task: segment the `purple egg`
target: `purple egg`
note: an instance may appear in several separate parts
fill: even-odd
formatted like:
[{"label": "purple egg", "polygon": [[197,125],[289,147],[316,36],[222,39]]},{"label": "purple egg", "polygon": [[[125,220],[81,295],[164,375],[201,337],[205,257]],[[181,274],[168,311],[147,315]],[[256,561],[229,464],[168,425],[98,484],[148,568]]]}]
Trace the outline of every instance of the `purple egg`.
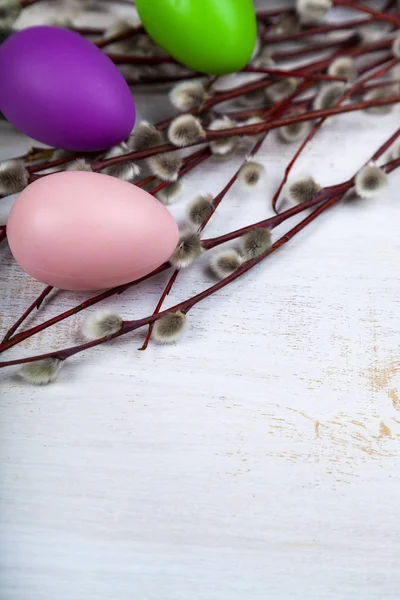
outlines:
[{"label": "purple egg", "polygon": [[19,130],[34,139],[55,147],[77,151],[91,151],[104,149],[122,142],[131,132],[135,119],[135,108],[131,92],[122,75],[108,57],[93,44],[75,32],[53,26],[36,26],[15,33],[0,46],[0,111]]}]

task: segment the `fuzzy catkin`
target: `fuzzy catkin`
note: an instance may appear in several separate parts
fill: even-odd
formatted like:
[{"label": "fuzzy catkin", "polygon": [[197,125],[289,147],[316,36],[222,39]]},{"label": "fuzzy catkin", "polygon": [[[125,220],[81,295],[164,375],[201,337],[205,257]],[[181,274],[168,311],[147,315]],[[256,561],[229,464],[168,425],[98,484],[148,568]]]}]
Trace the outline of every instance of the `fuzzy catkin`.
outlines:
[{"label": "fuzzy catkin", "polygon": [[193,225],[197,226],[201,226],[205,219],[211,214],[212,210],[212,202],[213,198],[212,195],[203,195],[194,199],[189,205],[187,211],[187,217],[189,222]]},{"label": "fuzzy catkin", "polygon": [[252,188],[256,187],[265,174],[265,170],[264,166],[260,163],[256,161],[252,160],[247,160],[242,166],[239,171],[238,177],[238,181],[246,187]]},{"label": "fuzzy catkin", "polygon": [[90,341],[105,337],[109,337],[120,331],[123,325],[123,319],[117,314],[107,310],[102,310],[96,312],[85,319],[82,326],[82,333],[85,339]]},{"label": "fuzzy catkin", "polygon": [[178,341],[182,335],[186,325],[186,315],[180,311],[173,313],[167,313],[157,320],[154,324],[153,332],[153,336],[159,343],[172,343]]},{"label": "fuzzy catkin", "polygon": [[18,193],[27,187],[29,180],[29,174],[22,161],[15,159],[13,159],[0,163],[0,195],[8,195]]},{"label": "fuzzy catkin", "polygon": [[361,169],[357,174],[355,178],[355,189],[358,195],[366,198],[374,196],[388,186],[388,178],[385,172],[375,164],[369,164]]},{"label": "fuzzy catkin", "polygon": [[168,140],[174,145],[178,147],[185,147],[198,142],[206,135],[199,119],[191,115],[182,115],[175,118],[171,123],[168,129]]},{"label": "fuzzy catkin", "polygon": [[128,139],[127,144],[129,149],[135,151],[147,150],[147,149],[161,145],[163,142],[163,136],[162,132],[158,130],[151,124],[146,121],[142,121],[137,124],[136,125],[134,130]]},{"label": "fuzzy catkin", "polygon": [[333,107],[343,95],[345,91],[345,84],[340,82],[335,82],[323,86],[319,92],[316,96],[313,103],[316,110],[327,109]]},{"label": "fuzzy catkin", "polygon": [[247,260],[258,257],[268,250],[271,246],[271,235],[270,231],[262,228],[257,228],[250,231],[242,237],[241,241],[241,245],[242,251]]},{"label": "fuzzy catkin", "polygon": [[153,156],[147,159],[147,163],[153,175],[164,181],[169,181],[173,182],[177,180],[180,169],[182,165],[182,159],[174,152],[168,152]]},{"label": "fuzzy catkin", "polygon": [[[170,183],[157,192],[156,195],[157,199],[164,204],[167,205],[174,203],[181,193],[183,188],[182,181],[179,179],[171,183]],[[158,186],[159,181],[157,181]]]},{"label": "fuzzy catkin", "polygon": [[45,385],[54,381],[55,381],[64,362],[56,358],[48,358],[42,360],[26,363],[22,366],[19,372],[19,376],[29,383],[36,385]]},{"label": "fuzzy catkin", "polygon": [[345,80],[349,82],[354,81],[357,76],[357,72],[355,62],[351,57],[345,56],[341,56],[333,60],[329,66],[327,71],[329,75],[340,77]]},{"label": "fuzzy catkin", "polygon": [[207,95],[203,83],[200,81],[185,81],[174,86],[171,91],[169,96],[173,105],[180,110],[187,111],[199,107],[206,99]]},{"label": "fuzzy catkin", "polygon": [[[225,155],[231,153],[236,147],[238,143],[239,139],[237,136],[231,136],[233,137],[222,138],[215,140],[210,143],[210,149],[212,154],[221,155]],[[224,118],[216,119],[210,124],[209,129],[212,131],[221,131],[235,127],[235,123],[231,118],[226,117]]]},{"label": "fuzzy catkin", "polygon": [[170,258],[170,262],[173,267],[177,269],[181,269],[187,267],[202,254],[203,250],[200,237],[196,232],[187,232],[182,234],[181,234],[176,248]]},{"label": "fuzzy catkin", "polygon": [[294,123],[290,125],[283,126],[277,129],[277,133],[278,137],[282,142],[287,143],[292,143],[300,140],[305,138],[311,130],[312,122],[308,121],[304,121],[302,122]]},{"label": "fuzzy catkin", "polygon": [[210,265],[211,273],[219,279],[223,279],[228,276],[232,274],[242,265],[244,260],[242,256],[234,249],[227,249],[229,250],[224,250],[214,255],[211,260]]},{"label": "fuzzy catkin", "polygon": [[302,176],[293,180],[286,185],[285,192],[287,199],[297,204],[302,204],[313,200],[320,190],[320,185],[310,176]]}]

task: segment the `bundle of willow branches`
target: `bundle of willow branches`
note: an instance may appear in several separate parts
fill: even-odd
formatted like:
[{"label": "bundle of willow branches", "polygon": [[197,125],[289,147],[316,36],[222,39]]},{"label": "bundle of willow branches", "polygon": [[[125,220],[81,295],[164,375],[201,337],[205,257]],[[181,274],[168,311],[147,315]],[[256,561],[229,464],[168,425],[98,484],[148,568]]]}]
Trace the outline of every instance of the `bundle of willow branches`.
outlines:
[{"label": "bundle of willow branches", "polygon": [[[92,314],[81,324],[86,343],[33,356],[0,362],[0,367],[22,364],[21,375],[32,383],[41,384],[53,381],[67,358],[140,328],[148,327],[142,349],[146,348],[151,338],[163,343],[176,342],[184,332],[189,311],[199,303],[242,276],[285,244],[321,214],[343,200],[373,196],[386,187],[389,174],[400,166],[400,128],[379,148],[374,150],[369,161],[347,181],[323,188],[310,176],[291,179],[291,170],[302,151],[320,130],[328,117],[354,111],[367,111],[375,117],[394,110],[400,99],[400,13],[396,2],[391,0],[376,9],[351,0],[298,0],[295,8],[258,12],[258,43],[250,62],[244,69],[246,82],[226,90],[218,91],[219,77],[193,72],[177,63],[153,43],[139,24],[123,23],[104,32],[93,28],[78,29],[80,33],[96,37],[95,42],[119,67],[131,86],[169,83],[168,96],[178,115],[154,124],[140,121],[127,141],[103,154],[75,154],[57,149],[31,148],[26,155],[0,163],[0,193],[4,196],[21,191],[31,182],[61,169],[102,172],[143,187],[165,204],[173,202],[180,193],[183,176],[206,162],[222,156],[227,160],[246,145],[252,145],[243,163],[217,195],[201,195],[188,202],[186,227],[170,260],[140,279],[100,293],[73,308],[23,331],[22,326],[29,315],[41,306],[53,289],[48,285],[6,333],[0,345],[2,352],[81,311],[167,270],[173,271],[152,315],[136,320],[124,320],[116,313],[104,310]],[[259,186],[265,176],[265,166],[257,161],[257,154],[271,131],[275,130],[280,140],[296,148],[270,203],[275,215],[214,238],[203,237],[203,231],[236,180],[249,191]],[[210,271],[216,281],[201,292],[164,311],[163,304],[179,274],[193,264],[199,256],[227,242],[224,248],[210,253]],[[271,233],[274,228],[304,211],[305,217],[274,242]],[[329,21],[326,14],[335,12],[334,5],[345,6],[359,14],[342,21]],[[17,1],[3,2],[8,19],[3,18],[3,30],[11,30]],[[301,68],[283,68],[278,63],[294,58],[302,60]],[[293,205],[279,212],[280,200],[283,196]],[[6,240],[6,226],[1,226],[0,239]],[[19,8],[39,1],[25,0]],[[144,167],[149,172],[140,179]]]}]

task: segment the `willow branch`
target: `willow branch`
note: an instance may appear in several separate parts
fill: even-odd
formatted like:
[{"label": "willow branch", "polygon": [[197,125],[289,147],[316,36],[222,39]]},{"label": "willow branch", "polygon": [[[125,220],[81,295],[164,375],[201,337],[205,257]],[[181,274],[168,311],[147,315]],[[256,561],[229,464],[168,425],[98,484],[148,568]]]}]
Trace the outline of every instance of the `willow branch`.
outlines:
[{"label": "willow branch", "polygon": [[333,0],[336,6],[342,6],[350,8],[356,11],[359,11],[367,13],[372,16],[377,20],[385,21],[394,25],[398,28],[400,27],[400,18],[394,15],[390,14],[386,12],[381,12],[371,8],[363,4],[355,2],[352,0]]},{"label": "willow branch", "polygon": [[6,343],[10,339],[20,326],[32,312],[35,308],[39,309],[43,301],[50,293],[54,288],[51,286],[46,286],[40,295],[36,299],[26,310],[10,329],[7,331],[0,344],[0,347]]},{"label": "willow branch", "polygon": [[[272,200],[272,208],[276,213],[276,205],[282,190],[289,176],[292,169],[298,158],[308,143],[311,141],[322,126],[326,119],[327,118],[322,118],[314,125],[309,133],[303,141],[286,168],[284,175]],[[400,62],[399,59],[393,59],[384,67],[377,72],[374,72],[366,76],[353,84],[341,98],[335,103],[334,107],[338,107],[354,93],[365,85],[369,80],[382,76]]]},{"label": "willow branch", "polygon": [[[199,234],[203,231],[222,201],[238,178],[240,171],[244,163],[242,164],[217,196],[213,200],[211,207],[211,212],[204,219],[199,228]],[[275,114],[276,115],[283,114],[297,96],[301,94],[310,86],[310,82],[306,81],[290,94],[289,97],[278,102],[262,116]],[[179,274],[180,270],[176,269],[173,273],[160,297],[153,314],[159,313],[164,302],[171,290]],[[267,135],[267,131],[259,139],[254,146],[249,156],[250,159],[255,156],[261,147]],[[151,337],[153,328],[153,323],[151,323],[148,328],[147,334],[140,350],[144,351],[147,347]]]}]

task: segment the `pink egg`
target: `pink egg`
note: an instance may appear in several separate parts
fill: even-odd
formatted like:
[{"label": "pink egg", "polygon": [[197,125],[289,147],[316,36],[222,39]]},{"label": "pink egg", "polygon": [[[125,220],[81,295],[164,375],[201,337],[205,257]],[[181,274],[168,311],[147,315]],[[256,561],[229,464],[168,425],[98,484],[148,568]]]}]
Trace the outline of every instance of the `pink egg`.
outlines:
[{"label": "pink egg", "polygon": [[109,288],[135,280],[149,273],[168,259],[175,248],[179,237],[177,225],[168,210],[150,194],[134,185],[106,175],[86,172],[66,172],[48,175],[29,185],[18,197],[11,211],[7,225],[7,231],[10,248],[16,260],[25,272],[48,285],[67,290],[95,290]]}]

